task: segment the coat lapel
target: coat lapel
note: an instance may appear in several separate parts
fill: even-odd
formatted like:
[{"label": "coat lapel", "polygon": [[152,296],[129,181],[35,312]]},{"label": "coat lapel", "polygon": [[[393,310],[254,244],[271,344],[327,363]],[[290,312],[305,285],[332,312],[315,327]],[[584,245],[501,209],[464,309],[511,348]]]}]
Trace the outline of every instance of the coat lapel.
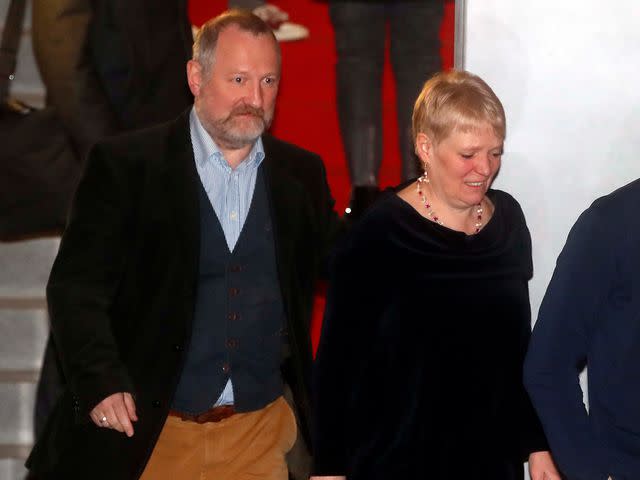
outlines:
[{"label": "coat lapel", "polygon": [[199,195],[198,195],[199,181],[195,163],[189,128],[189,110],[179,117],[171,129],[168,141],[169,145],[169,173],[173,190],[170,194],[172,198],[174,224],[176,228],[178,243],[184,261],[187,285],[187,291],[195,295],[195,288],[197,279],[200,243]]},{"label": "coat lapel", "polygon": [[286,306],[290,305],[292,292],[291,285],[292,272],[295,268],[295,254],[301,229],[303,225],[302,211],[305,203],[304,188],[297,179],[290,175],[286,168],[286,162],[279,158],[279,150],[276,143],[271,137],[265,136],[263,142],[265,150],[264,169],[273,227],[276,256],[280,284]]}]

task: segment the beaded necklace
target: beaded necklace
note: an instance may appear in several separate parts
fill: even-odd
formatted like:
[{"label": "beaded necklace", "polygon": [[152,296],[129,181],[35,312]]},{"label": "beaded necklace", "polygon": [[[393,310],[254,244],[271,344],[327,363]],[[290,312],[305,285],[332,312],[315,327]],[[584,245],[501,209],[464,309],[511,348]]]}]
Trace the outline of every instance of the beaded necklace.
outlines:
[{"label": "beaded necklace", "polygon": [[[420,197],[426,211],[426,214],[429,219],[442,226],[445,226],[431,206],[422,190],[422,183],[430,183],[426,170],[423,175],[419,177],[416,184],[417,192]],[[476,205],[475,215],[476,214],[475,230],[474,233],[478,233],[482,227],[483,224],[482,219],[483,208],[480,203]]]}]

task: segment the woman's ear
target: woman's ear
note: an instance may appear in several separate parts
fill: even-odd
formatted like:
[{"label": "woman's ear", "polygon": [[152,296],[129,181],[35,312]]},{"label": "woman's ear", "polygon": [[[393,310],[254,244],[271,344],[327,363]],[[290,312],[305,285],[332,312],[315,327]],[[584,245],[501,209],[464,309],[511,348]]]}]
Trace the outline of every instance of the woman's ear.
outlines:
[{"label": "woman's ear", "polygon": [[415,153],[423,163],[428,163],[432,156],[433,152],[433,143],[427,134],[421,132],[417,134],[415,142]]}]

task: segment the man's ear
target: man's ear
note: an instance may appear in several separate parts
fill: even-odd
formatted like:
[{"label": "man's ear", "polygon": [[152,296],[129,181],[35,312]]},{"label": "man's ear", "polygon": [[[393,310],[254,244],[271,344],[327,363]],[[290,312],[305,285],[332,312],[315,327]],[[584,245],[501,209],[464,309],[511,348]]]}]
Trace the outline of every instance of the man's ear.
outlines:
[{"label": "man's ear", "polygon": [[425,133],[421,132],[416,135],[415,146],[415,154],[419,157],[423,164],[428,163],[431,158],[433,154],[433,143],[429,136]]},{"label": "man's ear", "polygon": [[194,60],[188,60],[186,67],[187,78],[189,87],[194,97],[197,97],[199,94],[203,79],[203,72],[202,65],[198,62]]}]

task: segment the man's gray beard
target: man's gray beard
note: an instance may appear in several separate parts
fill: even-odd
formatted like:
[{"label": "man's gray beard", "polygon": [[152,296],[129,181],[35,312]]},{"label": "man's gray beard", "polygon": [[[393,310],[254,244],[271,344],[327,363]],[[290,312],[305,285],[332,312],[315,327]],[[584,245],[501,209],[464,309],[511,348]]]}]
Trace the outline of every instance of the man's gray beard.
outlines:
[{"label": "man's gray beard", "polygon": [[260,126],[242,131],[234,127],[232,117],[222,120],[214,121],[209,129],[209,133],[219,146],[231,149],[239,149],[252,144],[262,135],[268,126],[267,120],[260,117],[254,117],[260,121]]}]

